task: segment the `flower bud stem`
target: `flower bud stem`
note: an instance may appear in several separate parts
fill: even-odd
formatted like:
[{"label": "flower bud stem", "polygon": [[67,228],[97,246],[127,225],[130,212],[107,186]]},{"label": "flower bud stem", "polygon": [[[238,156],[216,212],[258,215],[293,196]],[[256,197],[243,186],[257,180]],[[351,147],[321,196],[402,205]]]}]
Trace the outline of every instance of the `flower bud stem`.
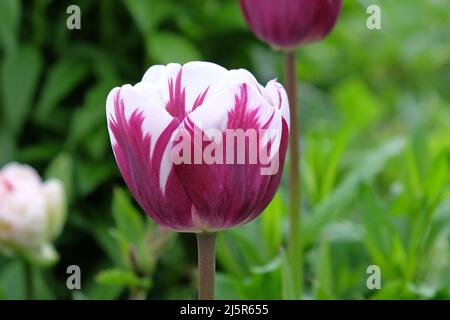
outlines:
[{"label": "flower bud stem", "polygon": [[199,300],[214,300],[215,282],[215,240],[216,236],[215,233],[202,232],[197,234],[198,254],[198,268]]},{"label": "flower bud stem", "polygon": [[302,254],[300,240],[301,193],[300,176],[300,158],[299,154],[300,144],[300,126],[298,122],[299,118],[299,108],[297,102],[296,77],[296,51],[286,51],[285,58],[285,80],[290,107],[290,148],[289,152],[290,156],[290,211],[289,216],[290,220],[289,241],[289,247],[290,269],[293,281],[294,294],[296,298],[301,298],[302,286]]}]

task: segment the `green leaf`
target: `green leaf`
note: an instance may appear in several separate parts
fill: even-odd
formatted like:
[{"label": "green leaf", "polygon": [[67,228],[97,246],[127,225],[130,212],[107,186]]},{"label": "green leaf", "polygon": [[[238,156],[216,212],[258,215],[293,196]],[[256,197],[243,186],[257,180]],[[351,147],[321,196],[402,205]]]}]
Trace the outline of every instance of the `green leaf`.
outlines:
[{"label": "green leaf", "polygon": [[383,109],[376,96],[372,93],[363,80],[356,78],[352,78],[345,81],[335,87],[333,91],[333,95],[335,99],[336,104],[343,116],[345,125],[350,126],[357,129],[366,127],[376,122],[379,117],[381,112]]},{"label": "green leaf", "polygon": [[315,297],[320,300],[329,299],[334,299],[333,290],[333,281],[332,266],[330,252],[330,247],[328,241],[323,241],[321,247],[321,255],[319,268],[318,277],[315,284]]},{"label": "green leaf", "polygon": [[86,294],[84,295],[77,291],[73,291],[73,300],[112,300],[119,299],[121,294],[125,287],[118,285],[100,285],[95,281],[91,281],[94,283],[86,289]]},{"label": "green leaf", "polygon": [[217,259],[220,264],[227,273],[232,274],[236,276],[244,276],[247,271],[240,258],[235,245],[232,242],[229,235],[224,232],[218,233],[216,244],[217,250]]},{"label": "green leaf", "polygon": [[240,290],[236,289],[235,282],[231,276],[227,274],[221,273],[220,272],[216,274],[216,289],[215,291],[216,295],[216,299],[220,300],[235,299],[239,296],[239,291]]},{"label": "green leaf", "polygon": [[[121,257],[117,262],[118,265],[126,267],[130,269],[133,267],[130,260],[130,248],[134,248],[134,244],[130,244],[128,240],[123,233],[121,233],[116,229],[111,229],[108,233],[109,237],[105,239],[111,243],[111,238],[115,239],[115,246],[113,247],[114,251],[113,254],[117,254]],[[109,248],[104,245],[105,249],[109,249]]]},{"label": "green leaf", "polygon": [[303,239],[302,245],[307,248],[317,237],[323,227],[334,220],[338,217],[349,213],[348,207],[358,197],[359,193],[358,189],[362,183],[369,181],[383,170],[388,160],[400,154],[405,145],[404,140],[400,138],[395,138],[385,143],[376,149],[368,152],[359,158],[355,166],[342,182],[335,188],[333,192],[312,211],[304,220],[302,228]]},{"label": "green leaf", "polygon": [[0,156],[0,166],[10,161],[15,158],[16,146],[16,140],[12,134],[6,127],[7,126],[3,125],[1,119],[0,120],[0,151],[1,149]]},{"label": "green leaf", "polygon": [[438,237],[443,235],[450,234],[450,198],[447,198],[440,203],[437,208],[431,224],[429,232],[426,234],[425,251],[428,251],[434,244],[438,238]]},{"label": "green leaf", "polygon": [[48,167],[45,174],[45,178],[56,178],[62,181],[66,192],[67,198],[70,202],[73,198],[73,177],[74,173],[73,160],[70,155],[66,153],[62,153],[54,158]]},{"label": "green leaf", "polygon": [[35,93],[42,68],[42,60],[39,51],[35,48],[29,46],[25,46],[18,49],[18,52],[7,54],[3,62],[3,66],[1,72],[1,85],[3,101],[3,112],[6,121],[4,125],[11,130],[12,133],[17,135],[21,130],[31,110],[32,100]]},{"label": "green leaf", "polygon": [[80,194],[85,195],[89,194],[95,190],[99,186],[113,176],[115,172],[115,168],[108,163],[89,163],[79,162],[77,169],[77,176],[78,190]]},{"label": "green leaf", "polygon": [[430,160],[430,154],[426,139],[425,132],[423,128],[419,128],[415,130],[415,131],[411,140],[410,144],[408,144],[405,155],[406,159],[406,167],[408,171],[408,178],[409,186],[416,195],[421,194],[423,190],[424,185],[424,181],[426,178],[426,174]]},{"label": "green leaf", "polygon": [[18,152],[17,157],[21,162],[28,163],[34,163],[40,161],[48,161],[48,159],[53,157],[59,153],[61,148],[59,143],[51,142],[44,142],[46,143],[41,143],[34,145],[22,146]]},{"label": "green leaf", "polygon": [[202,56],[195,46],[190,41],[185,38],[173,33],[164,32],[160,32],[151,35],[147,40],[147,53],[157,62],[163,64],[174,62],[182,64],[191,61],[202,60]]},{"label": "green leaf", "polygon": [[[115,230],[112,230],[103,225],[97,224],[94,228],[93,233],[96,239],[96,240],[112,261],[117,265],[123,265],[124,255],[129,253],[127,251],[125,254],[125,248],[124,248],[126,244],[124,240],[122,246],[121,239],[118,239],[119,235],[115,236]],[[116,242],[111,241],[111,238],[116,239]],[[116,248],[119,247],[119,250]]]},{"label": "green leaf", "polygon": [[107,130],[106,123],[105,110],[106,96],[113,86],[112,81],[106,81],[94,87],[87,93],[83,106],[82,106],[76,110],[72,118],[67,139],[67,143],[70,148],[74,148],[80,143],[85,140],[89,140],[92,133],[100,127],[106,132]]},{"label": "green leaf", "polygon": [[20,22],[21,18],[21,1],[13,0],[2,0],[0,3],[0,19],[1,23],[0,32],[0,46],[4,48],[6,52],[12,53],[16,49],[19,31]]},{"label": "green leaf", "polygon": [[377,290],[371,298],[377,300],[410,300],[417,299],[418,295],[412,292],[405,283],[401,280],[393,280],[386,284],[382,286],[381,290]]},{"label": "green leaf", "polygon": [[139,30],[143,35],[148,35],[165,17],[169,16],[174,9],[172,7],[170,2],[166,1],[165,2],[154,0],[123,0],[124,5],[128,10]]},{"label": "green leaf", "polygon": [[[26,298],[25,285],[25,266],[24,262],[18,259],[14,259],[3,268],[0,273],[0,300],[2,295],[4,299],[15,300],[21,300]],[[35,267],[31,267],[31,274],[33,285],[33,299],[54,299],[55,297],[50,288],[43,270]]]},{"label": "green leaf", "polygon": [[48,117],[61,101],[65,97],[74,90],[79,83],[86,77],[88,71],[86,65],[76,61],[68,59],[64,59],[57,62],[49,69],[47,78],[46,79],[37,105],[35,117],[40,121],[44,120]]},{"label": "green leaf", "polygon": [[[89,139],[83,139],[83,146],[88,154],[93,160],[98,161],[104,161],[106,155],[110,155],[111,146],[108,134],[108,130],[106,128],[106,122],[104,118],[103,120],[104,126],[99,126],[89,135]],[[114,170],[114,173],[117,174],[117,170]]]},{"label": "green leaf", "polygon": [[337,134],[333,140],[333,143],[331,151],[327,158],[327,163],[321,187],[321,199],[324,199],[331,191],[335,185],[338,175],[338,171],[340,163],[346,147],[350,138],[350,134],[348,130],[344,129]]},{"label": "green leaf", "polygon": [[109,269],[99,272],[96,277],[96,281],[100,284],[107,285],[118,285],[123,286],[134,287],[149,288],[151,283],[149,279],[142,279],[136,276],[133,272],[119,269]]},{"label": "green leaf", "polygon": [[291,268],[290,260],[287,254],[283,251],[283,259],[282,268],[281,279],[282,287],[281,285],[282,291],[282,299],[287,300],[291,300],[298,299],[298,297],[295,292],[294,283],[295,283]]},{"label": "green leaf", "polygon": [[278,269],[279,269],[283,262],[283,254],[278,254],[275,258],[263,265],[255,266],[251,267],[251,272],[257,274],[264,274],[273,272]]},{"label": "green leaf", "polygon": [[398,271],[398,268],[407,265],[405,249],[399,238],[399,235],[389,215],[389,208],[375,196],[372,190],[365,188],[362,194],[361,209],[361,213],[366,231],[365,237],[366,245],[376,264],[387,274],[392,274]]},{"label": "green leaf", "polygon": [[24,264],[19,260],[13,260],[8,264],[1,270],[0,277],[3,283],[5,295],[7,299],[18,300],[25,299],[25,276],[24,278],[25,271]]},{"label": "green leaf", "polygon": [[425,182],[426,186],[425,190],[427,195],[428,203],[432,205],[439,201],[440,197],[442,196],[445,189],[445,185],[449,180],[449,166],[447,158],[447,152],[443,152],[435,158],[431,166],[426,178]]},{"label": "green leaf", "polygon": [[142,240],[145,233],[145,224],[141,216],[132,204],[128,196],[122,189],[118,187],[114,189],[113,202],[113,213],[114,219],[116,223],[117,229],[120,234],[132,244],[139,244]]},{"label": "green leaf", "polygon": [[263,231],[264,238],[270,251],[272,255],[276,254],[281,246],[282,240],[282,227],[283,215],[286,210],[280,192],[278,192],[273,199],[269,205],[265,210],[261,216],[262,227]]},{"label": "green leaf", "polygon": [[[257,266],[264,264],[265,260],[263,247],[260,243],[249,236],[249,233],[245,233],[245,229],[249,230],[252,226],[251,224],[247,224],[239,229],[232,229],[228,232],[233,241],[237,246],[245,264],[247,268],[251,269],[252,267]],[[252,222],[256,223],[257,221]]]}]

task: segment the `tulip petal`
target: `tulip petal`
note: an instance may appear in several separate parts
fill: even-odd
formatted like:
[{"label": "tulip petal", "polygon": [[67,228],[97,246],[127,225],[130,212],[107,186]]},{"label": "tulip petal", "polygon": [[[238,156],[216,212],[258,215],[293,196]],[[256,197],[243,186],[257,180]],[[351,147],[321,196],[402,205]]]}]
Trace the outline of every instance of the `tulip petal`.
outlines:
[{"label": "tulip petal", "polygon": [[38,173],[31,167],[27,165],[16,163],[10,163],[3,168],[1,172],[1,178],[3,186],[7,189],[12,189],[29,190],[37,188],[41,185],[42,181]]},{"label": "tulip petal", "polygon": [[[160,85],[167,84],[167,81],[172,78],[178,73],[181,68],[181,64],[171,63],[165,66],[163,65],[155,65],[149,68],[146,72],[143,77],[142,82],[147,82],[154,85]],[[165,97],[168,98],[167,94]]]},{"label": "tulip petal", "polygon": [[107,102],[110,135],[114,153],[120,170],[124,179],[140,206],[158,223],[169,228],[183,230],[188,229],[192,226],[191,213],[192,205],[173,171],[170,160],[171,137],[179,124],[178,119],[172,118],[162,105],[153,105],[161,102],[156,99],[150,99],[141,92],[144,86],[137,89],[128,85],[118,89],[114,89],[108,97]]},{"label": "tulip petal", "polygon": [[228,70],[218,65],[207,62],[189,62],[182,66],[175,64],[170,64],[167,66],[153,66],[146,72],[143,78],[143,82],[147,82],[162,88],[161,94],[164,98],[166,107],[169,113],[181,121],[188,114],[202,104],[207,95],[213,95],[223,90],[225,84],[220,81],[228,76]]},{"label": "tulip petal", "polygon": [[48,233],[47,231],[48,241],[54,238],[60,234],[64,225],[66,218],[67,213],[66,208],[66,202],[64,188],[62,182],[56,179],[50,179],[44,183],[43,188],[43,192],[47,201],[48,219]]},{"label": "tulip petal", "polygon": [[330,32],[335,24],[339,15],[342,4],[342,0],[249,0],[240,0],[241,7],[247,22],[254,33],[263,40],[279,48],[294,48],[299,45],[309,43],[320,40]]},{"label": "tulip petal", "polygon": [[223,85],[221,85],[220,80],[226,77],[228,73],[228,70],[216,64],[205,62],[190,62],[183,65],[182,70],[183,75],[182,80],[182,86],[186,88],[186,104],[187,112],[190,112],[201,104],[205,99],[207,95],[212,96],[218,93],[224,89]]},{"label": "tulip petal", "polygon": [[[196,229],[203,230],[218,230],[228,228],[242,223],[259,214],[272,198],[279,183],[282,167],[273,175],[262,175],[261,170],[263,166],[259,158],[256,163],[250,164],[250,148],[247,143],[242,150],[234,147],[233,164],[228,164],[225,159],[222,163],[208,164],[204,162],[197,164],[181,164],[175,165],[175,170],[189,197],[193,202],[195,208],[192,219]],[[227,130],[250,129],[271,129],[279,131],[281,136],[282,157],[281,166],[284,161],[284,157],[287,146],[287,125],[283,133],[283,121],[280,110],[270,106],[265,98],[252,85],[242,84],[234,95],[227,91],[208,102],[204,107],[188,116],[181,127],[190,133],[193,151],[204,153],[205,147],[214,141],[203,142],[201,146],[196,145],[194,136],[197,129],[204,137],[209,129],[213,128],[221,130],[223,134],[222,143],[217,143],[224,152],[228,151],[226,134]],[[257,153],[268,146],[262,144],[262,140],[257,138]],[[245,154],[246,163],[242,164],[237,163],[237,156]],[[278,155],[278,148],[274,147],[275,151],[271,156]],[[207,106],[208,104],[215,105],[215,109]]]},{"label": "tulip petal", "polygon": [[336,23],[339,16],[342,5],[342,0],[324,0],[316,2],[316,13],[314,19],[314,25],[309,34],[303,42],[306,43],[317,41],[321,39],[330,33]]},{"label": "tulip petal", "polygon": [[[229,119],[229,113],[236,108],[236,97],[240,95],[243,87],[245,87],[245,92],[247,96],[248,104],[245,109],[250,112],[258,111],[258,120],[261,124],[267,122],[272,115],[273,111],[273,108],[260,92],[261,89],[254,85],[249,85],[244,81],[249,81],[245,74],[240,72],[238,73],[233,73],[234,75],[239,74],[239,78],[233,80],[232,86],[204,102],[202,106],[189,114],[189,121],[191,121],[198,127],[204,131],[208,131],[210,129],[217,129],[222,131],[226,130]],[[237,80],[242,80],[245,82],[239,81]],[[265,89],[261,87],[263,91]]]},{"label": "tulip petal", "polygon": [[264,91],[272,103],[273,106],[277,107],[280,111],[283,117],[287,123],[289,129],[290,123],[290,119],[289,102],[287,94],[283,86],[275,80],[270,80],[266,86]]}]

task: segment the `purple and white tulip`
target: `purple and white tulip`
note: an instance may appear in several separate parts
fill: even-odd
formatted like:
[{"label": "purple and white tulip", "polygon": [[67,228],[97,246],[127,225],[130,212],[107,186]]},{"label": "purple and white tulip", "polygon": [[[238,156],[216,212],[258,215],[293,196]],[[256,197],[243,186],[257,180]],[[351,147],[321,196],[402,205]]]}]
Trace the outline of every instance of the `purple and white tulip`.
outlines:
[{"label": "purple and white tulip", "polygon": [[[205,62],[191,62],[184,65],[174,64],[152,66],[145,74],[142,81],[133,86],[127,85],[112,90],[108,96],[106,106],[110,137],[117,164],[128,187],[143,210],[159,224],[169,229],[184,232],[218,231],[248,222],[257,217],[270,202],[279,186],[286,152],[289,132],[289,106],[285,89],[273,79],[263,88],[247,70],[228,70],[216,64]],[[242,137],[246,143],[236,143]]]},{"label": "purple and white tulip", "polygon": [[342,0],[240,0],[241,7],[247,22],[250,27],[255,34],[264,41],[278,48],[287,49],[292,49],[300,45],[318,41],[325,37],[333,28],[338,18],[342,4]]}]

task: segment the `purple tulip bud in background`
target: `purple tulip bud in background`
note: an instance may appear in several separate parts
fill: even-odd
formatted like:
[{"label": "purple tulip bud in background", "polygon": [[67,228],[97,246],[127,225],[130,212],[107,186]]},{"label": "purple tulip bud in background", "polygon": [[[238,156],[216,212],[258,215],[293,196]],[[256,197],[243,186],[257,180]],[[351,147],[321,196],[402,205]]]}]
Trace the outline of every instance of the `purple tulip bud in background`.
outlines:
[{"label": "purple tulip bud in background", "polygon": [[[191,62],[182,66],[175,64],[153,66],[145,74],[142,81],[133,86],[127,85],[112,90],[107,99],[107,117],[112,146],[119,168],[130,190],[139,204],[158,224],[173,230],[185,232],[210,232],[228,228],[248,222],[257,217],[270,202],[279,186],[287,145],[289,130],[289,106],[285,89],[273,79],[263,88],[247,70],[227,70],[215,64],[204,62]],[[237,140],[244,135],[245,145],[233,144],[230,138]]]},{"label": "purple tulip bud in background", "polygon": [[339,15],[342,4],[342,0],[240,0],[241,7],[247,22],[251,29],[259,38],[275,47],[286,49],[291,49],[303,44],[314,42],[323,38],[331,31],[335,24]]}]

